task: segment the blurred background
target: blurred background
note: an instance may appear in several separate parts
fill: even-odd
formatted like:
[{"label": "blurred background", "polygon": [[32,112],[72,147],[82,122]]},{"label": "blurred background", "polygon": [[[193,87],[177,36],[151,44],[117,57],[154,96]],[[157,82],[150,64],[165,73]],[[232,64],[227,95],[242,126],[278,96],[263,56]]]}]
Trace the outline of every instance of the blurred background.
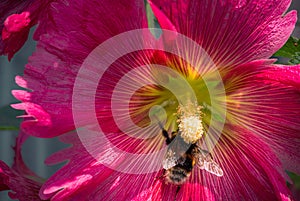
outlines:
[{"label": "blurred background", "polygon": [[[15,139],[19,132],[13,128],[18,126],[21,120],[14,117],[20,115],[21,115],[23,111],[17,111],[11,108],[10,104],[19,102],[11,95],[11,90],[20,88],[15,83],[15,75],[23,75],[23,70],[28,58],[33,52],[35,48],[36,42],[32,40],[33,31],[32,30],[29,39],[22,49],[15,55],[11,62],[8,62],[6,57],[0,55],[0,126],[5,125],[12,126],[9,131],[0,130],[0,160],[5,161],[8,165],[12,165],[14,154],[12,147],[15,143]],[[68,145],[63,144],[56,139],[45,139],[31,138],[23,145],[23,156],[26,163],[30,168],[40,176],[46,178],[53,174],[56,170],[63,165],[49,166],[44,165],[44,161],[48,156]],[[292,9],[298,10],[298,21],[293,36],[300,38],[300,0],[293,0],[291,8]],[[7,192],[0,192],[0,201],[10,200],[7,195]]]},{"label": "blurred background", "polygon": [[[13,58],[9,63],[6,57],[0,55],[0,126],[9,126],[9,130],[0,130],[0,159],[7,163],[8,165],[12,165],[13,162],[14,152],[12,148],[15,144],[15,139],[19,132],[19,131],[14,128],[19,126],[21,119],[17,119],[16,116],[22,115],[23,112],[14,109],[10,107],[10,104],[19,102],[11,95],[11,90],[18,89],[21,88],[15,84],[15,77],[18,75],[23,75],[24,67],[27,62],[28,58],[35,50],[36,41],[33,41],[32,37],[34,30],[31,30],[29,39],[24,46]],[[24,160],[28,167],[40,176],[44,178],[47,178],[54,173],[58,169],[63,165],[47,166],[44,164],[44,160],[53,153],[67,146],[59,141],[57,138],[53,139],[48,139],[30,138],[24,143],[22,152]],[[6,191],[4,192],[0,192],[0,201],[10,201]]]}]

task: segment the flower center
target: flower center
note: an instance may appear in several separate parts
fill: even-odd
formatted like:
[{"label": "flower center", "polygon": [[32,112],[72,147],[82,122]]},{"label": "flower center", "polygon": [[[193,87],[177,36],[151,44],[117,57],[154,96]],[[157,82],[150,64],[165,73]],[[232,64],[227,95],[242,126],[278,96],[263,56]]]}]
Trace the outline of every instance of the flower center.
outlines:
[{"label": "flower center", "polygon": [[200,139],[203,136],[204,130],[202,123],[202,114],[201,109],[203,108],[196,103],[194,103],[188,102],[187,105],[179,105],[177,113],[178,117],[178,126],[180,133],[181,136],[186,143],[194,143]]}]

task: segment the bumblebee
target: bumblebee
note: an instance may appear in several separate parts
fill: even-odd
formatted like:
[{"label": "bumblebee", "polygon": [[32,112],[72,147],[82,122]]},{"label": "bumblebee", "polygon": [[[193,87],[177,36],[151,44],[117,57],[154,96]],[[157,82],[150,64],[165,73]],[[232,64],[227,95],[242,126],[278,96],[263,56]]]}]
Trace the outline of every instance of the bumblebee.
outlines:
[{"label": "bumblebee", "polygon": [[163,136],[166,138],[166,144],[168,145],[168,149],[162,163],[164,169],[164,173],[163,177],[165,178],[166,183],[177,185],[181,185],[187,181],[195,165],[197,165],[199,169],[203,169],[217,176],[223,176],[223,171],[219,165],[214,161],[211,155],[208,151],[202,150],[198,144],[198,142],[191,144],[187,143],[181,136],[180,131],[174,132],[173,131],[170,137],[169,134],[164,128],[162,131]]}]

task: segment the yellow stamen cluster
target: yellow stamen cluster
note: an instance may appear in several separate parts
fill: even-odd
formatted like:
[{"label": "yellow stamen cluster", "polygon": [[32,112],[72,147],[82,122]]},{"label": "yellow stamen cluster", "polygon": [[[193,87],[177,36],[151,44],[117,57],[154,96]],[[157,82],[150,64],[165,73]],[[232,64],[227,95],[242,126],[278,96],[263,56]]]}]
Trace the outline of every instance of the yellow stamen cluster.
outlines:
[{"label": "yellow stamen cluster", "polygon": [[194,143],[199,140],[202,136],[204,132],[203,126],[202,123],[202,114],[201,109],[203,108],[196,103],[188,103],[186,106],[180,105],[177,112],[178,118],[177,123],[178,121],[178,126],[180,133],[181,136],[186,143]]}]

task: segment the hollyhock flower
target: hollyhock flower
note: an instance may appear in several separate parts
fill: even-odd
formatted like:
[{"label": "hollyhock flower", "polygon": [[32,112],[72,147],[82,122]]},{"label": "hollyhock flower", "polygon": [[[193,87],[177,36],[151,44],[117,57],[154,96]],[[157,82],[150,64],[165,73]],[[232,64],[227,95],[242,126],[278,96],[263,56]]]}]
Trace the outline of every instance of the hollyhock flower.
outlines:
[{"label": "hollyhock flower", "polygon": [[[0,55],[7,55],[9,60],[10,60],[17,51],[23,46],[27,39],[29,34],[30,28],[37,24],[38,20],[45,20],[47,17],[47,11],[50,1],[42,1],[38,0],[32,1],[25,1],[5,0],[0,2],[0,11],[1,9],[0,18],[0,29],[1,33],[0,44]],[[38,39],[39,35],[44,32],[46,27],[44,26],[36,32],[35,39]]]},{"label": "hollyhock flower", "polygon": [[[293,200],[285,182],[288,178],[284,171],[289,170],[300,174],[299,136],[300,124],[298,111],[300,96],[299,92],[300,66],[290,66],[274,65],[275,60],[269,59],[287,40],[296,22],[296,12],[284,13],[290,4],[290,0],[251,0],[247,1],[221,0],[182,1],[154,0],[149,3],[163,32],[156,38],[148,31],[144,1],[115,1],[103,2],[78,0],[70,2],[65,0],[52,3],[46,32],[40,36],[36,51],[27,64],[23,77],[16,77],[16,83],[27,90],[13,90],[14,96],[23,102],[12,106],[17,109],[26,110],[26,119],[21,126],[24,131],[32,136],[48,138],[59,136],[62,141],[73,145],[49,157],[46,162],[52,164],[67,160],[67,164],[44,183],[39,192],[40,199],[63,200],[286,200]],[[191,144],[207,151],[223,172],[221,178],[195,165],[191,167],[190,175],[180,186],[169,182],[162,167],[166,152],[174,147],[166,145],[167,138],[163,136],[161,126],[168,131],[179,131],[176,136],[183,139],[184,145]]]}]

